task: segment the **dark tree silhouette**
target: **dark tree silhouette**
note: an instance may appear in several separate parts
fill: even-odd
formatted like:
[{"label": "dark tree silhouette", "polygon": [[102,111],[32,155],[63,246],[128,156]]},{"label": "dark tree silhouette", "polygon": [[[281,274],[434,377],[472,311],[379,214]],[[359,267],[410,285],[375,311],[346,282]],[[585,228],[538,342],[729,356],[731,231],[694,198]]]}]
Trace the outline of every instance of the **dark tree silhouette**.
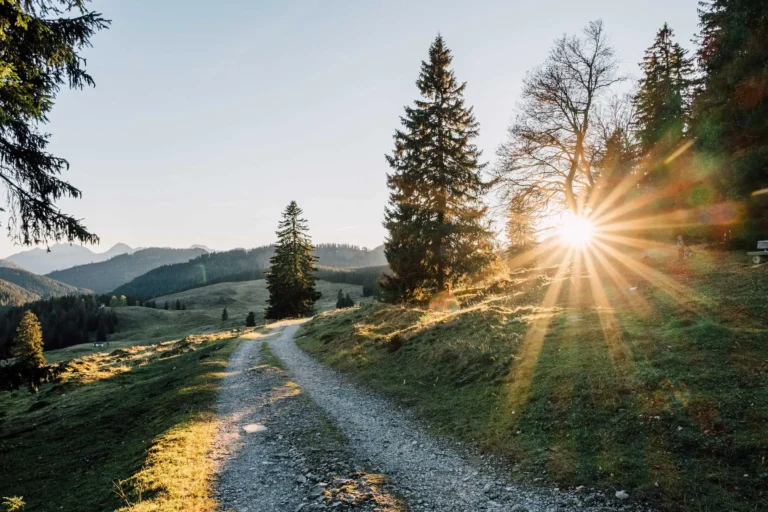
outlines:
[{"label": "dark tree silhouette", "polygon": [[40,127],[47,122],[57,94],[62,86],[81,89],[95,84],[85,69],[85,59],[79,54],[83,48],[89,46],[91,37],[110,23],[99,14],[87,9],[88,0],[28,0],[3,2],[0,6],[0,20],[3,36],[1,46],[3,74],[1,99],[2,111],[0,119],[0,180],[6,188],[9,235],[17,242],[26,245],[63,240],[95,243],[99,239],[87,230],[78,219],[60,211],[55,202],[65,197],[79,198],[82,192],[59,177],[69,167],[67,161],[48,152],[49,135],[40,131]]},{"label": "dark tree silhouette", "polygon": [[308,316],[314,312],[314,304],[321,296],[315,289],[316,260],[308,232],[307,221],[301,218],[302,211],[293,200],[285,210],[277,232],[278,240],[275,250],[275,254],[270,260],[271,266],[266,278],[270,296],[265,314],[265,318],[274,319]]},{"label": "dark tree silhouette", "polygon": [[395,132],[395,150],[386,158],[393,171],[388,175],[388,186],[391,191],[384,224],[389,232],[385,245],[385,253],[393,274],[383,280],[385,291],[391,300],[422,299],[453,287],[469,275],[483,268],[492,259],[491,234],[484,219],[486,209],[482,202],[482,195],[489,187],[481,178],[480,152],[472,141],[478,136],[478,126],[471,107],[465,105],[463,95],[466,85],[457,81],[450,67],[452,57],[442,37],[438,36],[430,47],[428,60],[422,63],[417,85],[421,96],[412,107],[407,107],[401,121],[404,128]]},{"label": "dark tree silhouette", "polygon": [[221,315],[221,320],[223,321],[227,321],[229,317],[227,309],[228,308],[224,308]]},{"label": "dark tree silhouette", "polygon": [[249,312],[246,318],[246,327],[255,327],[256,325],[256,317],[254,312]]}]

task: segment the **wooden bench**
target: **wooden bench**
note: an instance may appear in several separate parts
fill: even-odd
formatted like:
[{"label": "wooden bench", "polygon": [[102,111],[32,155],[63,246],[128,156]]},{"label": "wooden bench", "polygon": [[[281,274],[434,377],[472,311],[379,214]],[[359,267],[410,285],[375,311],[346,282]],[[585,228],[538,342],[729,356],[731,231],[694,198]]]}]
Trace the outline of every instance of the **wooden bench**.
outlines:
[{"label": "wooden bench", "polygon": [[757,241],[757,251],[753,251],[746,253],[753,258],[752,259],[753,263],[758,264],[768,261],[768,240]]}]

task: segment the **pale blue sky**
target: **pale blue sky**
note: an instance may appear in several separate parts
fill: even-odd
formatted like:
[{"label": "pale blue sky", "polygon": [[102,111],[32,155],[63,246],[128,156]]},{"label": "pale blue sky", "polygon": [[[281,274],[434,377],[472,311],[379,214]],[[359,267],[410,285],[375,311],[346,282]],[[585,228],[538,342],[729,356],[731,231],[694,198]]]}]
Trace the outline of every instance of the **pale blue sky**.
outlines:
[{"label": "pale blue sky", "polygon": [[[466,97],[481,125],[480,147],[491,163],[514,111],[524,73],[543,61],[554,39],[566,32],[575,33],[593,19],[602,18],[626,72],[637,76],[637,65],[657,30],[666,20],[676,32],[677,40],[688,48],[697,29],[697,0],[654,0],[630,2],[612,0],[488,1],[350,1],[160,0],[104,1],[92,5],[113,21],[112,28],[97,35],[86,55],[97,88],[61,92],[47,128],[53,135],[52,150],[72,163],[66,178],[85,192],[82,200],[62,202],[65,211],[85,219],[85,224],[102,238],[100,252],[121,241],[133,246],[188,246],[197,242],[219,249],[270,244],[280,214],[291,199],[304,209],[315,242],[343,242],[373,247],[383,242],[385,232],[381,223],[387,196],[385,154],[392,149],[392,135],[405,106],[418,96],[415,85],[420,63],[439,30],[454,53],[454,67],[459,79],[468,82]],[[21,250],[2,237],[0,257]]]}]

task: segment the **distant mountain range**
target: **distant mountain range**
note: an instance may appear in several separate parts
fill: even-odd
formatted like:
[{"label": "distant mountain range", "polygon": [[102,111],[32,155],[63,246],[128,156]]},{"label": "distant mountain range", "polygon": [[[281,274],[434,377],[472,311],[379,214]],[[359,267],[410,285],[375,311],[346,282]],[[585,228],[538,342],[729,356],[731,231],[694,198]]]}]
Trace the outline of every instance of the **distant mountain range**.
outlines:
[{"label": "distant mountain range", "polygon": [[123,243],[119,243],[103,253],[97,253],[85,246],[73,244],[55,244],[50,247],[50,251],[40,248],[36,248],[16,253],[6,258],[5,260],[16,264],[27,271],[42,275],[58,270],[69,268],[75,266],[105,261],[115,256],[132,253],[136,250]]},{"label": "distant mountain range", "polygon": [[100,293],[107,293],[152,270],[162,266],[186,262],[208,253],[205,249],[197,247],[186,249],[156,248],[148,248],[129,253],[116,256],[106,261],[81,265],[49,273],[46,277],[77,287],[90,289]]},{"label": "distant mountain range", "polygon": [[11,262],[0,260],[0,306],[6,306],[10,305],[17,306],[31,301],[58,296],[87,293],[91,290],[74,287],[47,277],[34,274],[23,269]]}]

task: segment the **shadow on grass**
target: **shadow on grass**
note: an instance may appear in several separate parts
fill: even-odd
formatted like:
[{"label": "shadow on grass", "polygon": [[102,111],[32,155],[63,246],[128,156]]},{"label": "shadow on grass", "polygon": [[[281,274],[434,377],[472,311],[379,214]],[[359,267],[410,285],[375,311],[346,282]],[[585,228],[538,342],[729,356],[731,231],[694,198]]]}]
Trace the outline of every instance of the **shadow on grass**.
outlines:
[{"label": "shadow on grass", "polygon": [[[140,500],[146,501],[164,489],[162,480],[153,486],[132,485],[153,452],[153,448],[163,443],[170,449],[183,439],[173,438],[174,434],[210,421],[215,408],[219,382],[224,374],[229,356],[237,343],[232,340],[218,340],[175,352],[168,357],[155,357],[137,362],[128,369],[88,383],[72,383],[64,386],[46,385],[37,397],[21,393],[0,397],[1,405],[11,411],[0,421],[0,496],[23,496],[29,510],[67,510],[90,511],[112,510]],[[43,400],[49,405],[38,410],[29,410]],[[116,492],[116,484],[121,483],[122,491]]]},{"label": "shadow on grass", "polygon": [[[556,302],[540,308],[548,287],[487,296],[458,314],[444,315],[380,305],[318,317],[299,332],[299,344],[311,353],[366,385],[393,397],[431,422],[437,432],[477,443],[483,448],[505,454],[521,468],[516,477],[531,482],[544,479],[562,486],[595,486],[609,491],[628,490],[632,500],[649,500],[662,510],[768,510],[768,327],[754,306],[768,287],[768,273],[756,273],[726,258],[718,265],[673,269],[682,286],[697,293],[697,303],[682,303],[652,283],[631,280],[626,290],[606,278],[599,288],[611,307],[605,309],[595,297],[594,288],[575,279],[565,279]],[[533,324],[541,329],[533,350],[525,344]],[[393,351],[390,339],[398,333],[408,333]],[[650,306],[645,311],[634,306],[635,294]],[[521,365],[531,371],[515,372]],[[530,381],[517,382],[522,374]]]}]

